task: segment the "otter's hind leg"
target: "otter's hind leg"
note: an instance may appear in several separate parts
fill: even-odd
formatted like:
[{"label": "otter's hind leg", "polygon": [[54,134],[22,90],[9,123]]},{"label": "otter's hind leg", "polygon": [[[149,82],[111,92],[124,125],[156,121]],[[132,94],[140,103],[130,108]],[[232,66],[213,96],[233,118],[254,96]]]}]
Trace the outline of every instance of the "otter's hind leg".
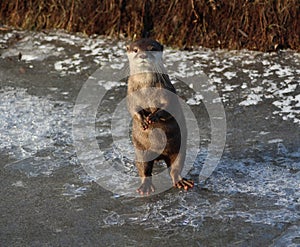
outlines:
[{"label": "otter's hind leg", "polygon": [[148,162],[136,162],[136,164],[140,178],[141,178],[141,184],[137,191],[140,195],[148,195],[156,190],[152,183],[152,173],[153,165],[154,161],[150,161]]},{"label": "otter's hind leg", "polygon": [[173,155],[170,159],[165,160],[165,163],[166,161],[168,167],[170,167],[170,175],[172,179],[173,185],[174,187],[179,188],[179,189],[184,188],[184,190],[187,190],[194,187],[194,181],[183,178],[181,176],[182,169],[184,164],[185,157],[183,154]]}]

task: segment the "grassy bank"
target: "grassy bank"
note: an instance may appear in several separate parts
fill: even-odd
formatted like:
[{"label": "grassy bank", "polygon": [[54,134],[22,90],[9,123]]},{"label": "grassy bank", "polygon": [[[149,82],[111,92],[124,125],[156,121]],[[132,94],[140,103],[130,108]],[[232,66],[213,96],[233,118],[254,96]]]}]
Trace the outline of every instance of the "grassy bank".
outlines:
[{"label": "grassy bank", "polygon": [[71,32],[83,32],[87,34],[99,34],[117,37],[125,37],[130,39],[148,36],[154,37],[166,45],[182,48],[190,48],[194,46],[216,47],[234,49],[248,48],[254,50],[268,51],[283,48],[289,48],[300,51],[300,13],[299,0],[186,0],[65,0],[1,0],[0,5],[0,25],[6,25],[18,28],[34,30],[54,29],[64,29]]}]

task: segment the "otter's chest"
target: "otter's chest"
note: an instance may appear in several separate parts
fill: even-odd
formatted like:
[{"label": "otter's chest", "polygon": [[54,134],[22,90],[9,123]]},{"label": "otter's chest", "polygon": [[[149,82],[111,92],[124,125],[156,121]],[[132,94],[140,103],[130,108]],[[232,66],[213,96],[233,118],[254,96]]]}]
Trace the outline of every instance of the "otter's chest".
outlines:
[{"label": "otter's chest", "polygon": [[138,106],[144,109],[147,108],[153,108],[155,109],[160,108],[163,106],[170,100],[166,91],[166,89],[158,87],[142,87],[128,93],[127,97],[133,104]]}]

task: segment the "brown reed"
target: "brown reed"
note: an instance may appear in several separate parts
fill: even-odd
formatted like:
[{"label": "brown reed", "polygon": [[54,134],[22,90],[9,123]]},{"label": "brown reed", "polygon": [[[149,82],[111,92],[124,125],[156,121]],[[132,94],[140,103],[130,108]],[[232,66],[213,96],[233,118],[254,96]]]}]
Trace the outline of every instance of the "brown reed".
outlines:
[{"label": "brown reed", "polygon": [[97,34],[121,38],[133,39],[143,37],[153,37],[165,44],[182,49],[191,49],[198,46],[217,48],[240,49],[245,48],[253,50],[270,51],[280,49],[289,48],[300,51],[300,8],[299,0],[163,0],[32,0],[1,0],[0,5],[0,27],[5,25],[17,28],[34,30],[64,29],[70,32],[82,32],[88,35]]}]

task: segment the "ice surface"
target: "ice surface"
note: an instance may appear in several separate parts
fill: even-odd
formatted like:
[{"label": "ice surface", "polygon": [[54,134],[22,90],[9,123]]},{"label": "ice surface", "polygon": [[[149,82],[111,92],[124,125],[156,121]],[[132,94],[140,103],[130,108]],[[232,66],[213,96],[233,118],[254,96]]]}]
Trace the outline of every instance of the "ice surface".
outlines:
[{"label": "ice surface", "polygon": [[[244,153],[237,159],[228,154],[224,155],[217,169],[202,187],[211,194],[207,197],[203,191],[197,188],[189,193],[166,193],[156,200],[139,203],[118,195],[113,196],[114,200],[120,200],[125,204],[133,203],[132,207],[125,212],[118,208],[107,210],[103,221],[104,227],[134,224],[146,226],[150,229],[180,229],[186,225],[196,230],[209,218],[225,221],[238,218],[254,224],[276,225],[280,223],[295,224],[300,220],[299,210],[300,206],[300,150],[294,147],[292,151],[283,138],[275,135],[267,127],[258,130],[257,143],[262,137],[267,139],[260,151],[254,149],[256,157],[249,157]],[[246,111],[265,104],[269,108],[275,124],[284,122],[294,125],[297,131],[300,123],[299,63],[300,57],[296,52],[284,51],[278,54],[243,51],[232,51],[201,49],[192,52],[173,50],[166,47],[165,62],[173,82],[178,82],[177,77],[184,78],[197,77],[204,74],[209,80],[206,85],[201,85],[202,91],[190,94],[185,99],[188,104],[194,107],[202,107],[207,92],[216,92],[218,97],[211,100],[215,102],[223,102],[227,111],[234,109],[233,114],[241,108]],[[24,173],[29,177],[44,176],[51,176],[62,167],[74,165],[74,172],[83,184],[75,184],[65,181],[61,194],[71,199],[87,195],[90,190],[89,183],[96,179],[90,174],[86,174],[78,165],[72,138],[72,127],[73,103],[54,100],[45,95],[40,97],[29,93],[26,89],[13,87],[0,87],[0,152],[8,154],[10,163],[5,165],[7,169],[16,169]],[[2,53],[1,59],[14,58],[21,52],[23,61],[30,64],[39,61],[46,61],[52,66],[54,75],[65,76],[85,74],[91,66],[100,67],[110,63],[113,70],[126,68],[125,43],[104,39],[100,37],[90,38],[62,33],[31,33],[21,32],[21,40],[9,47]],[[124,153],[129,150],[118,150],[112,145],[105,150],[105,157],[117,170],[121,167],[126,174],[137,174],[133,164]],[[112,105],[100,113],[96,121],[98,138],[101,144],[110,143],[107,139],[111,134],[110,123],[112,116]],[[275,244],[290,243],[299,243],[299,226],[290,226]],[[110,96],[111,101],[118,99],[117,89],[124,87],[124,82],[109,80],[98,84],[115,93]],[[205,155],[205,146],[190,175],[199,174]],[[0,36],[1,47],[5,47],[7,42],[15,33]],[[23,181],[13,181],[12,186],[24,188],[27,184]],[[271,147],[277,150],[269,157],[266,150]],[[249,200],[238,203],[239,194]],[[49,88],[54,94],[60,86],[56,85]],[[119,177],[111,176],[112,183],[118,182]],[[258,201],[268,200],[266,206]],[[68,95],[72,92],[65,90],[63,94]],[[92,157],[87,153],[87,159],[97,159]],[[184,90],[180,88],[180,93],[185,94]],[[237,126],[238,131],[242,131],[241,127]]]},{"label": "ice surface", "polygon": [[[34,60],[41,61],[46,59],[51,56],[60,56],[62,49],[53,44],[43,44],[41,40],[47,36],[42,33],[35,33],[30,35],[23,33],[19,33],[16,39],[20,39],[20,41],[11,46],[4,52],[1,55],[3,58],[17,56],[21,55],[21,59],[29,62]],[[2,38],[2,42],[6,41],[9,39],[13,39],[15,34],[7,35]]]},{"label": "ice surface", "polygon": [[8,167],[21,170],[29,176],[50,175],[54,171],[64,166],[68,165],[74,155],[74,151],[69,148],[72,143],[71,134],[72,105],[65,102],[54,102],[44,97],[33,96],[27,93],[25,89],[2,88],[0,92],[0,133],[1,137],[0,150],[8,150],[9,158],[16,161],[6,165]]}]

